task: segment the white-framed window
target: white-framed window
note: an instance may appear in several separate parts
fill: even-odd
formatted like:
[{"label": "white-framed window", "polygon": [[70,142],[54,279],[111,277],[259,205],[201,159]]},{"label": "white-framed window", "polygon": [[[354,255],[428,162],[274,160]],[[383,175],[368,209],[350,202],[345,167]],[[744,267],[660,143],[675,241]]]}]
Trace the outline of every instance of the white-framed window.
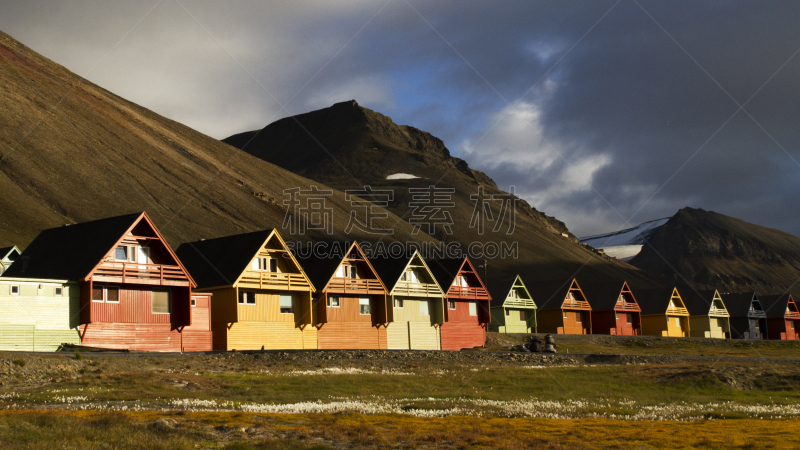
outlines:
[{"label": "white-framed window", "polygon": [[510,317],[510,311],[509,309],[505,309],[505,316]]},{"label": "white-framed window", "polygon": [[166,290],[157,290],[152,292],[151,311],[154,314],[167,314],[171,312],[171,298],[170,291]]},{"label": "white-framed window", "polygon": [[94,285],[92,288],[92,302],[104,302],[119,303],[119,288],[117,287],[102,286]]},{"label": "white-framed window", "polygon": [[456,301],[452,300],[449,300],[449,309],[452,310],[456,310],[457,308]]},{"label": "white-framed window", "polygon": [[289,293],[280,294],[279,300],[280,302],[280,314],[292,314],[295,312],[293,307],[294,303],[293,299],[293,295]]},{"label": "white-framed window", "polygon": [[621,293],[617,300],[617,303],[624,303],[625,299],[624,301],[624,297]]},{"label": "white-framed window", "polygon": [[675,318],[676,326],[680,327],[681,325],[680,317],[677,317]]},{"label": "white-framed window", "polygon": [[674,301],[671,299],[669,303],[669,307],[672,308],[676,307],[675,306]]},{"label": "white-framed window", "polygon": [[248,305],[256,305],[256,297],[255,292],[251,291],[239,291],[239,298],[238,303]]},{"label": "white-framed window", "polygon": [[278,273],[278,262],[276,258],[268,257],[256,257],[252,262],[251,266],[251,270],[257,271],[261,271],[273,273]]},{"label": "white-framed window", "polygon": [[519,294],[517,290],[516,289],[512,289],[509,293],[508,297],[511,298],[519,298]]},{"label": "white-framed window", "polygon": [[344,278],[348,278],[357,279],[357,266],[353,265],[341,264],[338,269],[336,273],[337,277]]},{"label": "white-framed window", "polygon": [[339,296],[328,296],[327,299],[327,306],[330,307],[340,307],[340,300]]},{"label": "white-framed window", "polygon": [[191,305],[192,307],[196,307],[196,300],[195,298],[191,298]]},{"label": "white-framed window", "polygon": [[469,315],[472,316],[477,316],[477,303],[474,301],[470,301],[469,303],[468,301],[469,309]]},{"label": "white-framed window", "polygon": [[413,269],[410,269],[403,273],[403,274],[401,278],[401,281],[409,282],[415,284],[421,283],[420,282],[420,277],[418,271]]},{"label": "white-framed window", "polygon": [[420,315],[428,316],[430,315],[429,308],[429,301],[427,300],[422,300],[419,302],[420,306]]},{"label": "white-framed window", "polygon": [[359,299],[359,310],[361,315],[368,315],[371,313],[370,306],[370,299],[367,297],[362,297],[360,298]]},{"label": "white-framed window", "polygon": [[10,288],[10,294],[13,295],[19,295],[20,293],[20,289],[19,285],[11,285]]},{"label": "white-framed window", "polygon": [[571,291],[569,291],[567,297],[568,301],[572,302],[576,301],[576,299],[574,293]]},{"label": "white-framed window", "polygon": [[115,261],[127,261],[128,259],[128,247],[120,245],[115,249],[114,253],[114,257]]},{"label": "white-framed window", "polygon": [[61,287],[55,287],[54,290],[54,296],[60,297],[58,296],[63,296],[63,288]]},{"label": "white-framed window", "polygon": [[468,287],[468,285],[464,276],[462,275],[458,275],[454,280],[453,285],[459,287]]},{"label": "white-framed window", "polygon": [[100,302],[104,301],[103,288],[102,286],[92,286],[92,301],[95,302]]},{"label": "white-framed window", "polygon": [[404,307],[404,299],[400,298],[395,298],[394,303],[394,307],[398,309],[403,309]]}]

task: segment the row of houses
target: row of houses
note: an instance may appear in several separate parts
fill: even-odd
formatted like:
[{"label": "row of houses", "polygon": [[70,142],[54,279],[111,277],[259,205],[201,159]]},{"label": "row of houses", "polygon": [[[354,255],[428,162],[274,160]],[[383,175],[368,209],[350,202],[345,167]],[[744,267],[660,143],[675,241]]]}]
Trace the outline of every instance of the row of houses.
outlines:
[{"label": "row of houses", "polygon": [[152,351],[187,351],[277,349],[413,349],[454,350],[482,346],[486,341],[486,332],[684,336],[756,339],[798,339],[794,329],[800,316],[791,296],[758,297],[755,293],[722,295],[715,291],[681,296],[677,289],[634,292],[625,283],[579,286],[577,279],[559,283],[525,283],[522,276],[484,281],[469,259],[427,261],[416,251],[409,258],[369,260],[355,241],[340,257],[320,258],[295,256],[275,229],[182,244],[174,252],[145,212],[45,230],[22,252],[15,247],[0,250],[3,272],[0,278],[0,350],[53,351],[65,343],[101,348]]}]

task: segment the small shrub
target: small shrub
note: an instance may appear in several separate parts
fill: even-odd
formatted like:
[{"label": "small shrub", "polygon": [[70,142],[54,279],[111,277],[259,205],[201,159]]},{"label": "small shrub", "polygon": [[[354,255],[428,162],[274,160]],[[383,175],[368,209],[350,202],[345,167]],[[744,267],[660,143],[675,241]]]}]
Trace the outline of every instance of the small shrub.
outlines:
[{"label": "small shrub", "polygon": [[14,360],[13,363],[18,366],[20,367],[24,367],[26,365],[26,361],[24,360]]},{"label": "small shrub", "polygon": [[75,355],[75,359],[78,360],[82,360],[82,354],[78,352],[76,352]]}]

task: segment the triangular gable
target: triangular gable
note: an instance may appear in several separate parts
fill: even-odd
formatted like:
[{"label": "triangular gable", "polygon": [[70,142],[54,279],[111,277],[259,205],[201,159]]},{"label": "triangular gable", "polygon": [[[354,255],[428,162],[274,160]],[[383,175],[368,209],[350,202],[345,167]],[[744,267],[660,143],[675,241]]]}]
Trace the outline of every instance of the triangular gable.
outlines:
[{"label": "triangular gable", "polygon": [[394,296],[394,290],[401,281],[402,276],[409,268],[415,260],[419,263],[414,265],[415,268],[419,267],[423,268],[431,281],[424,284],[431,284],[435,285],[441,295],[444,296],[444,292],[438,283],[433,273],[428,266],[424,259],[416,249],[401,271],[396,280],[392,280],[392,291],[388,293]]},{"label": "triangular gable", "polygon": [[[627,281],[623,281],[623,284],[618,295],[619,297],[623,297],[625,303],[631,303],[635,306],[635,310],[640,312],[641,309],[635,296],[627,283]],[[628,297],[624,296],[627,294],[632,301],[628,301]]]},{"label": "triangular gable", "polygon": [[[273,229],[258,248],[250,257],[251,262],[259,253],[263,249],[274,239],[278,241],[279,245],[284,252],[289,255],[289,258],[294,267],[298,271],[297,273],[301,274],[311,288],[312,292],[317,292],[313,284],[291,251],[289,251],[288,247],[279,232],[275,229]],[[250,267],[249,263],[241,272],[233,283],[234,286],[238,284],[243,276],[249,269]]]},{"label": "triangular gable", "polygon": [[336,278],[336,273],[338,272],[338,268],[347,261],[351,261],[356,260],[365,262],[375,279],[379,282],[383,289],[383,290],[389,292],[375,269],[365,255],[363,251],[356,241],[354,241],[342,259],[341,259],[333,273],[325,285],[323,290],[327,290],[333,278]]},{"label": "triangular gable", "polygon": [[[0,250],[0,260],[5,260],[12,261],[16,259],[21,253],[20,249],[15,245],[1,249]],[[13,257],[12,259],[12,255],[16,255]]]},{"label": "triangular gable", "polygon": [[[502,307],[509,307],[531,309],[536,309],[536,305],[530,293],[524,283],[520,275],[516,275],[512,283],[503,300]],[[527,297],[523,298],[514,299],[510,296],[511,292],[516,289],[521,289]]]},{"label": "triangular gable", "polygon": [[710,310],[714,308],[713,305],[714,303],[719,302],[722,307],[723,308],[717,308],[725,311],[725,313],[728,313],[728,311],[724,301],[721,294],[720,294],[718,290],[714,290],[714,293],[712,299],[712,305]]},{"label": "triangular gable", "polygon": [[676,308],[686,308],[682,298],[679,293],[677,289],[677,287],[675,287],[670,298],[670,299]]},{"label": "triangular gable", "polygon": [[450,282],[448,290],[453,289],[453,283],[457,278],[460,275],[464,273],[470,273],[474,275],[478,282],[479,286],[470,286],[475,288],[479,287],[486,291],[487,296],[489,296],[489,300],[491,300],[491,297],[482,279],[476,270],[468,257],[465,257],[458,270],[453,278]]},{"label": "triangular gable", "polygon": [[586,302],[588,307],[588,303],[584,294],[578,283],[576,278],[573,278],[568,290],[567,290],[566,294],[561,303],[562,309],[566,304],[571,302],[569,294],[572,293],[574,294],[576,292],[580,294],[580,298],[575,297],[575,301],[580,302]]},{"label": "triangular gable", "polygon": [[[179,267],[189,281],[190,284],[194,289],[197,285],[186,268],[183,265],[166,240],[161,234],[146,212],[142,212],[139,216],[116,241],[107,251],[106,255],[113,251],[139,224],[143,222],[147,225],[154,236],[143,236],[146,237],[153,237],[161,242],[166,250],[174,265]],[[100,260],[82,281],[86,281],[93,276],[97,270],[105,261],[105,257]],[[170,265],[164,264],[161,265]]]}]

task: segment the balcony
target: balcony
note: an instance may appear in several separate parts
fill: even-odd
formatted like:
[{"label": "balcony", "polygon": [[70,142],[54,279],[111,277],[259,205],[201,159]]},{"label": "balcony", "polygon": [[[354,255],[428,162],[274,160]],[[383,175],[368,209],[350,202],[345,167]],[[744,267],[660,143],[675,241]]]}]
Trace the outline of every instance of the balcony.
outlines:
[{"label": "balcony", "polygon": [[402,282],[403,281],[397,283],[392,293],[396,295],[414,297],[442,297],[442,293],[435,284],[422,283]]},{"label": "balcony", "polygon": [[671,306],[673,307],[668,307],[668,308],[666,312],[667,315],[688,316],[689,314],[687,309],[682,307],[677,307]]},{"label": "balcony", "polygon": [[717,308],[712,306],[709,313],[709,316],[714,317],[729,317],[729,312],[725,309]]},{"label": "balcony", "polygon": [[387,293],[379,281],[371,279],[334,278],[329,282],[327,291],[328,293],[349,294],[359,295],[366,294],[374,294],[378,295]]},{"label": "balcony", "polygon": [[238,282],[237,287],[241,288],[264,289],[287,290],[289,291],[296,290],[308,291],[310,288],[308,283],[304,277],[300,274],[288,273],[281,273],[248,271],[243,274]]},{"label": "balcony", "polygon": [[785,319],[800,319],[800,312],[795,311],[787,310],[784,316]]},{"label": "balcony", "polygon": [[93,282],[132,283],[139,284],[173,286],[190,286],[188,278],[179,266],[135,263],[129,262],[106,262],[96,269],[92,277]]},{"label": "balcony", "polygon": [[616,311],[635,312],[640,312],[641,310],[637,303],[633,302],[622,302],[620,303],[616,303],[614,310]]},{"label": "balcony", "polygon": [[481,287],[467,287],[451,286],[447,293],[447,296],[450,297],[462,299],[489,300],[490,298],[487,291]]},{"label": "balcony", "polygon": [[563,302],[561,309],[568,309],[572,310],[573,309],[586,310],[590,311],[591,307],[587,301],[573,300],[568,299]]}]

